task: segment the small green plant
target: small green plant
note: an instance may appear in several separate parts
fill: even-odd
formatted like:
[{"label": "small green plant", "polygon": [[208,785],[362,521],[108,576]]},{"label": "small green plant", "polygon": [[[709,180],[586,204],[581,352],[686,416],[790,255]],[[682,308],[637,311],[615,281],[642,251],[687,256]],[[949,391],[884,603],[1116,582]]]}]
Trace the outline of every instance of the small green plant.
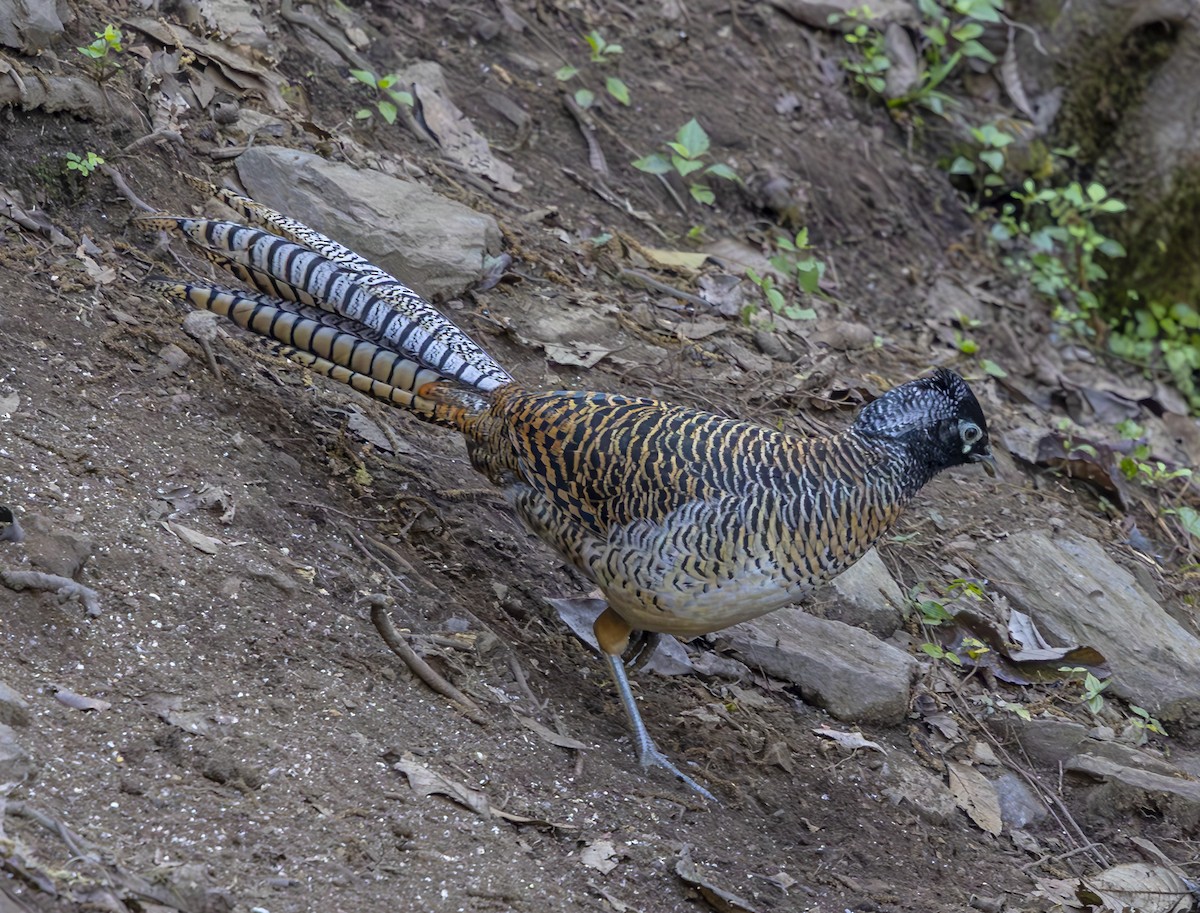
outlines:
[{"label": "small green plant", "polygon": [[90,151],[82,156],[73,152],[65,153],[66,166],[69,171],[78,171],[83,178],[89,177],[100,165],[105,164],[105,159]]},{"label": "small green plant", "polygon": [[[790,303],[782,290],[776,285],[774,276],[768,274],[761,276],[751,268],[746,268],[746,277],[759,288],[773,313],[797,320],[811,320],[816,318],[816,312],[810,308],[804,308]],[[756,311],[755,306],[751,306],[743,312],[744,318],[748,320]]]},{"label": "small green plant", "polygon": [[94,32],[95,40],[83,47],[77,47],[77,51],[89,59],[94,66],[97,79],[105,79],[123,66],[111,56],[123,51],[122,41],[123,37],[121,30],[116,26],[110,23],[102,31]]},{"label": "small green plant", "polygon": [[1129,453],[1122,456],[1118,462],[1118,467],[1124,477],[1131,481],[1135,480],[1147,487],[1155,487],[1180,478],[1191,478],[1192,469],[1184,467],[1169,469],[1162,461],[1150,460],[1151,450],[1150,446],[1145,440],[1145,428],[1130,419],[1126,419],[1117,424],[1116,430],[1121,439],[1135,442]]},{"label": "small green plant", "polygon": [[1083,675],[1080,702],[1086,706],[1093,715],[1099,715],[1105,706],[1105,699],[1103,693],[1111,683],[1111,679],[1101,680],[1083,666],[1069,667],[1059,667],[1060,672],[1074,676]]},{"label": "small green plant", "polygon": [[715,195],[711,188],[696,176],[709,176],[740,183],[740,178],[730,166],[724,163],[706,163],[711,146],[709,135],[693,117],[677,131],[674,141],[664,143],[670,151],[670,156],[655,152],[632,162],[633,166],[646,173],[661,175],[674,171],[684,180],[693,199],[704,205],[712,205],[715,201]]},{"label": "small green plant", "polygon": [[810,253],[812,247],[808,241],[808,228],[802,228],[795,234],[794,238],[778,237],[775,242],[778,252],[769,261],[783,276],[794,280],[800,289],[806,293],[813,294],[819,290],[819,284],[825,273],[826,265]]},{"label": "small green plant", "polygon": [[[855,50],[856,56],[842,60],[842,66],[852,77],[854,82],[873,94],[882,96],[886,88],[886,79],[884,75],[891,66],[891,59],[887,56],[884,32],[870,23],[874,16],[866,5],[846,11],[845,17],[858,23],[843,35],[843,40]],[[834,13],[829,16],[829,24],[837,24],[842,18],[841,14]]]},{"label": "small green plant", "polygon": [[921,651],[932,658],[938,660],[944,660],[960,667],[963,665],[961,658],[955,653],[937,644],[930,642],[926,642],[920,645]]},{"label": "small green plant", "polygon": [[1168,734],[1160,721],[1150,715],[1148,711],[1141,707],[1131,704],[1129,708],[1132,715],[1128,721],[1137,729],[1142,731],[1142,741],[1144,741],[1146,732],[1151,732],[1166,737]]},{"label": "small green plant", "polygon": [[1096,219],[1102,215],[1124,213],[1127,205],[1111,196],[1102,184],[1072,182],[1063,187],[1039,187],[1029,178],[1020,190],[1012,194],[1013,202],[1003,204],[998,221],[991,228],[992,237],[1002,243],[1020,239],[1029,249],[1006,259],[1017,272],[1028,274],[1036,290],[1055,303],[1054,318],[1084,334],[1094,334],[1097,328],[1099,301],[1093,287],[1108,276],[1098,257],[1116,258],[1126,256],[1124,246],[1098,229]]},{"label": "small green plant", "polygon": [[1118,331],[1109,338],[1109,349],[1120,357],[1149,365],[1160,360],[1179,389],[1189,400],[1194,410],[1200,411],[1200,388],[1195,379],[1200,370],[1200,313],[1190,303],[1178,302],[1169,305],[1161,302],[1141,302],[1136,295],[1130,294],[1130,303],[1116,323]]},{"label": "small green plant", "polygon": [[[985,24],[999,22],[1004,0],[917,0],[921,17],[917,50],[924,64],[918,75],[918,84],[903,95],[887,99],[888,108],[901,108],[916,104],[942,116],[951,99],[938,88],[964,59],[976,59],[994,65],[997,58],[977,40],[983,33]],[[854,81],[876,95],[884,94],[887,87],[886,73],[893,64],[888,56],[883,31],[873,23],[869,8],[865,6],[848,11],[846,17],[858,23],[843,36],[855,55],[843,62],[843,67],[852,74]],[[836,24],[843,16],[833,13],[828,20]]]},{"label": "small green plant", "polygon": [[[583,37],[589,47],[590,61],[595,64],[603,66],[615,62],[624,50],[621,45],[607,42],[598,31],[592,31]],[[628,106],[632,103],[629,87],[616,75],[610,75],[605,78],[605,91],[622,105]],[[584,86],[574,91],[573,98],[581,108],[588,108],[595,104],[596,92]],[[554,76],[559,82],[567,83],[580,73],[580,69],[568,63],[557,70]]]},{"label": "small green plant", "polygon": [[1002,174],[1006,161],[1004,149],[1014,141],[1015,136],[989,123],[981,126],[970,128],[970,134],[977,145],[972,158],[960,155],[953,160],[948,169],[949,174],[975,177],[980,193],[989,197],[998,189],[1004,187],[1006,183]]},{"label": "small green plant", "polygon": [[398,116],[399,106],[412,107],[415,100],[410,92],[393,88],[400,78],[395,74],[389,74],[379,78],[371,71],[353,69],[349,71],[354,80],[374,91],[376,95],[374,104],[375,111],[368,107],[359,108],[354,115],[356,120],[368,120],[374,116],[376,110],[388,125],[394,124]]},{"label": "small green plant", "polygon": [[590,58],[592,62],[601,64],[609,62],[622,53],[624,49],[621,45],[607,42],[598,31],[595,30],[584,36],[590,50]]}]

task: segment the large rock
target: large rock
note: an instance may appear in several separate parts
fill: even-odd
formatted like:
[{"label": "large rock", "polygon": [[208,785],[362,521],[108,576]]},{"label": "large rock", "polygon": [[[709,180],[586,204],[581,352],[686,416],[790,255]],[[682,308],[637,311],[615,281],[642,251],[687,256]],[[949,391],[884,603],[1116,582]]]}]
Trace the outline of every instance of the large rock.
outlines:
[{"label": "large rock", "polygon": [[237,158],[238,175],[251,197],[328,235],[390,273],[422,295],[456,294],[477,282],[483,270],[486,253],[499,251],[500,235],[495,219],[437,195],[419,184],[325,160],[315,155],[279,147],[257,146]]},{"label": "large rock", "polygon": [[1142,590],[1132,575],[1114,562],[1096,541],[1086,538],[1051,539],[1040,532],[1025,532],[988,546],[980,557],[980,569],[1009,599],[1013,606],[1030,615],[1043,633],[1060,644],[1092,646],[1104,655],[1113,674],[1110,692],[1142,707],[1161,720],[1195,724],[1200,721],[1200,640],[1179,624]]},{"label": "large rock", "polygon": [[833,716],[844,721],[890,723],[900,722],[907,710],[909,690],[917,665],[911,656],[881,641],[864,630],[797,611],[784,610],[729,628],[714,635],[716,648],[731,652],[750,667],[798,685],[805,700],[827,710]]},{"label": "large rock", "polygon": [[846,624],[865,628],[879,637],[889,637],[900,625],[904,595],[880,557],[877,550],[873,548],[854,564],[821,589],[818,595],[825,616]]}]

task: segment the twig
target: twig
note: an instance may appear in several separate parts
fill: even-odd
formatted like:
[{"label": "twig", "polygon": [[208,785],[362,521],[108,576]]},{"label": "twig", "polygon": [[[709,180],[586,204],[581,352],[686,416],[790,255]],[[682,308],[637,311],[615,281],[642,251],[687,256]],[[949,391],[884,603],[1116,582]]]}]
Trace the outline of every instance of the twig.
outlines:
[{"label": "twig", "polygon": [[0,570],[0,583],[15,591],[32,590],[55,592],[61,599],[77,598],[81,601],[89,615],[95,616],[101,613],[98,592],[88,587],[84,586],[69,578],[63,576],[33,571],[18,571]]},{"label": "twig", "polygon": [[133,209],[139,209],[145,212],[156,212],[155,208],[141,199],[138,195],[131,190],[130,185],[126,184],[125,176],[108,164],[102,164],[99,170],[108,176],[108,180],[112,181],[116,191],[128,200]]},{"label": "twig", "polygon": [[476,704],[439,674],[414,651],[395,629],[387,609],[389,598],[381,594],[372,594],[359,602],[371,605],[371,619],[383,640],[396,655],[401,658],[413,673],[432,690],[459,705],[469,720],[480,725],[486,725],[487,719]]},{"label": "twig", "polygon": [[628,284],[635,283],[647,288],[658,291],[671,296],[681,301],[701,307],[707,310],[714,310],[713,305],[696,295],[683,291],[634,269],[622,268],[616,276]]},{"label": "twig", "polygon": [[592,169],[604,177],[608,177],[610,172],[602,149],[595,135],[596,131],[596,126],[593,118],[584,111],[569,93],[564,93],[562,97],[564,105],[574,118],[588,148],[588,159]]},{"label": "twig", "polygon": [[539,714],[544,711],[549,702],[539,702],[532,690],[522,667],[515,652],[509,651],[509,664],[518,686],[528,700],[533,711]]}]

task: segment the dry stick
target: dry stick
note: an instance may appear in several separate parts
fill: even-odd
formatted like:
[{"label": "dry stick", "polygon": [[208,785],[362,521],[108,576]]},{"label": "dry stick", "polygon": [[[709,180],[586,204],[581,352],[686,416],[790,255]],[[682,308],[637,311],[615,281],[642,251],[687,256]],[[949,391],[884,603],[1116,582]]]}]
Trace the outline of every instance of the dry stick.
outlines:
[{"label": "dry stick", "polygon": [[371,619],[383,640],[405,663],[415,675],[432,690],[459,705],[466,716],[475,724],[486,725],[487,719],[477,705],[440,675],[414,651],[395,629],[387,609],[388,597],[374,593],[358,603],[369,603],[371,607]]},{"label": "dry stick", "polygon": [[509,665],[519,688],[525,696],[534,712],[540,714],[544,711],[550,701],[539,702],[529,685],[528,680],[515,652],[509,651]]},{"label": "dry stick", "polygon": [[595,135],[596,127],[594,120],[583,110],[569,93],[564,93],[562,97],[564,105],[574,118],[588,148],[588,159],[592,169],[605,178],[610,174],[604,154]]},{"label": "dry stick", "polygon": [[53,591],[63,599],[78,598],[83,604],[88,614],[93,616],[101,614],[98,592],[64,576],[32,571],[18,571],[0,570],[0,583],[15,591],[29,590]]},{"label": "dry stick", "polygon": [[[371,552],[364,541],[352,533],[348,533],[351,539],[360,550],[370,561],[374,562],[393,583],[407,592],[411,592],[411,587],[403,580],[381,559]],[[398,559],[402,569],[411,570],[411,565],[392,550]],[[382,546],[377,540],[371,540],[373,545]]]},{"label": "dry stick", "polygon": [[621,268],[616,277],[628,284],[637,284],[649,289],[661,292],[684,302],[689,303],[710,311],[715,309],[711,303],[693,294],[683,291],[634,269],[628,268]]},{"label": "dry stick", "polygon": [[129,186],[122,174],[109,164],[102,164],[99,170],[110,179],[119,193],[136,209],[146,212],[155,212],[156,209],[140,199]]}]

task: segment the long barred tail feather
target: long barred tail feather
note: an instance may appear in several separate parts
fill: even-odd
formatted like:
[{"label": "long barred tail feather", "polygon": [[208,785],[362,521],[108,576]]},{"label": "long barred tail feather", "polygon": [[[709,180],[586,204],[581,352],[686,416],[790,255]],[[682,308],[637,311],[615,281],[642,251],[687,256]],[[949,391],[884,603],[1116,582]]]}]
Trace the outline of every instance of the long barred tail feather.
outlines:
[{"label": "long barred tail feather", "polygon": [[264,294],[151,277],[144,284],[166,296],[221,315],[268,340],[281,355],[372,397],[407,409],[429,421],[461,429],[469,422],[469,417],[485,410],[486,398],[475,391],[447,386],[441,375],[370,340],[362,329],[352,327],[353,321],[304,305],[272,299]]},{"label": "long barred tail feather", "polygon": [[[240,278],[274,298],[322,308],[359,322],[377,334],[378,341],[448,379],[486,393],[510,382],[512,378],[489,354],[415,292],[340,245],[298,223],[276,214],[277,220],[288,224],[291,236],[305,239],[303,243],[231,222],[154,214],[134,217],[142,225],[184,236],[212,260],[228,265]],[[347,265],[305,245],[311,241],[346,261]]]}]

